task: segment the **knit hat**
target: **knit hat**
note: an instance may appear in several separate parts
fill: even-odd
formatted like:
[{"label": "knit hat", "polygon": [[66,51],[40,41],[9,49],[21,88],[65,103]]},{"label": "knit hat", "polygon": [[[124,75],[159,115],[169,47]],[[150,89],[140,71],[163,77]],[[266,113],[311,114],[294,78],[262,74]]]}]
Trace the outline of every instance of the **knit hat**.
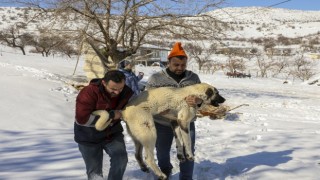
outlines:
[{"label": "knit hat", "polygon": [[187,57],[187,56],[184,50],[181,45],[181,42],[176,42],[173,47],[169,55],[168,54],[168,59],[171,59],[169,58],[179,56],[183,56]]},{"label": "knit hat", "polygon": [[118,65],[118,69],[124,69],[127,65],[132,64],[132,61],[130,60],[125,60],[127,59],[120,61]]}]

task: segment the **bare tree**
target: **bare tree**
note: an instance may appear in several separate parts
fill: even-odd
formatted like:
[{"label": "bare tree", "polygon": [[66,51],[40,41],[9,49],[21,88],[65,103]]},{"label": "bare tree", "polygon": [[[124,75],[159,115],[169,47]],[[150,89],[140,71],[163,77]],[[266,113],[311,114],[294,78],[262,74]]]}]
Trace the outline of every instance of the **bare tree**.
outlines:
[{"label": "bare tree", "polygon": [[260,75],[257,76],[264,77],[268,77],[268,71],[269,71],[275,66],[276,62],[276,60],[275,60],[269,56],[264,56],[260,54],[256,56],[256,63],[259,69]]},{"label": "bare tree", "polygon": [[276,44],[275,45],[275,40],[271,38],[272,39],[264,39],[264,49],[266,53],[270,56],[273,56],[275,52],[275,48]]},{"label": "bare tree", "polygon": [[73,46],[66,43],[64,43],[60,44],[61,45],[55,47],[54,49],[55,51],[66,55],[67,55],[70,59],[72,55],[79,55],[79,53]]},{"label": "bare tree", "polygon": [[212,74],[216,71],[224,68],[221,67],[225,66],[223,64],[212,60],[213,61],[208,61],[208,62],[204,64],[203,69],[204,69],[203,72],[207,74],[208,73]]},{"label": "bare tree", "polygon": [[292,72],[291,72],[294,77],[296,77],[301,80],[304,81],[309,79],[316,74],[314,71],[315,63],[311,61],[306,59],[303,54],[296,56],[293,63],[293,68]]},{"label": "bare tree", "polygon": [[32,35],[24,31],[26,26],[26,24],[22,23],[17,23],[15,24],[10,26],[2,31],[0,31],[0,42],[3,42],[10,47],[17,48],[21,50],[24,56],[25,54],[26,56],[25,47],[25,46],[29,44],[30,43],[32,39]]},{"label": "bare tree", "polygon": [[66,41],[62,38],[60,36],[51,34],[41,33],[40,36],[34,38],[31,44],[35,48],[36,52],[38,52],[42,54],[42,56],[44,56],[48,57],[52,51],[58,48],[58,46],[65,44],[66,44]]},{"label": "bare tree", "polygon": [[271,76],[275,77],[281,73],[285,73],[286,69],[288,69],[289,63],[289,59],[285,56],[282,56],[278,57],[275,61],[274,65],[272,69],[273,71],[273,75]]},{"label": "bare tree", "polygon": [[214,50],[213,48],[207,49],[205,49],[200,46],[196,44],[193,44],[189,43],[184,46],[190,57],[191,58],[193,58],[198,65],[198,66],[200,72],[202,68],[205,64],[209,65],[210,64],[209,61],[210,61],[209,57],[213,54]]},{"label": "bare tree", "polygon": [[232,52],[229,52],[228,54],[228,58],[225,64],[225,66],[228,70],[229,72],[244,71],[246,68],[245,63],[243,59],[235,56]]},{"label": "bare tree", "polygon": [[[191,0],[123,0],[50,0],[50,4],[43,1],[41,3],[46,5],[47,9],[42,8],[47,11],[49,7],[56,15],[56,17],[62,17],[77,16],[81,21],[83,25],[77,29],[78,33],[84,34],[87,41],[103,62],[107,62],[110,56],[115,64],[126,57],[136,53],[137,49],[148,39],[159,38],[159,34],[163,37],[178,37],[188,39],[197,38],[202,39],[211,37],[218,33],[217,27],[212,25],[217,23],[216,19],[203,12],[210,10],[225,0],[211,0],[199,2]],[[36,4],[31,0],[14,0],[18,2],[37,7],[41,7],[41,4]],[[68,18],[63,19],[68,20]]]}]

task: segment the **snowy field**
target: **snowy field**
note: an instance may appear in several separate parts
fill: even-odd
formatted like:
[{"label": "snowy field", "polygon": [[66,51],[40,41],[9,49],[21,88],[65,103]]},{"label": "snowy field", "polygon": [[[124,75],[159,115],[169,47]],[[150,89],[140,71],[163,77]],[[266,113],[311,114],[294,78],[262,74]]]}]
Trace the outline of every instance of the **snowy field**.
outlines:
[{"label": "snowy field", "polygon": [[[245,103],[250,105],[232,111],[224,120],[211,120],[207,118],[198,119],[196,123],[197,142],[196,144],[194,180],[230,179],[241,180],[254,179],[281,179],[314,180],[320,178],[320,87],[299,82],[283,84],[281,80],[252,78],[248,79],[228,79],[222,72],[211,75],[200,74],[201,80],[215,86],[220,90],[220,94],[227,99],[226,104],[232,107]],[[0,56],[0,92],[0,110],[1,114],[0,123],[0,179],[7,180],[30,179],[28,180],[67,179],[77,180],[86,179],[84,163],[73,139],[73,127],[75,106],[76,90],[67,83],[83,76],[81,61],[75,76],[71,76],[77,60],[58,57],[51,57],[45,58],[35,55],[22,56],[20,52],[4,48]],[[127,180],[152,179],[152,174],[147,174],[140,171],[134,157],[134,146],[129,136],[126,135],[127,150],[129,154],[129,160],[124,179]],[[178,161],[175,156],[175,149],[172,148],[172,159],[174,166],[172,180],[178,180]],[[107,158],[104,162],[104,174],[107,175],[109,167],[109,162]]]}]

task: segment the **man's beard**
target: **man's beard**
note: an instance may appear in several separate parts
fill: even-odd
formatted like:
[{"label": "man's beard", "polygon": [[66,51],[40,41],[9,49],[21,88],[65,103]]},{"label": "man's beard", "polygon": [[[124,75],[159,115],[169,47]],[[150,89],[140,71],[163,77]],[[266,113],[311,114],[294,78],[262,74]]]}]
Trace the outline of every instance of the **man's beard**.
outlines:
[{"label": "man's beard", "polygon": [[111,93],[110,92],[110,96],[112,97],[116,97],[120,94]]}]

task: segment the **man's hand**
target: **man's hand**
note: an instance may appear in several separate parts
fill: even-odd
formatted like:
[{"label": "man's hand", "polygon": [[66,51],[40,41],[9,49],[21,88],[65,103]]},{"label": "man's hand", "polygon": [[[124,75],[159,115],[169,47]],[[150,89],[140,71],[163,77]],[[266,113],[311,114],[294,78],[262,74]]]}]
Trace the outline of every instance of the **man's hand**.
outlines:
[{"label": "man's hand", "polygon": [[190,107],[194,107],[202,103],[203,101],[202,99],[194,95],[190,95],[185,98],[186,102]]},{"label": "man's hand", "polygon": [[121,119],[122,117],[122,111],[120,110],[114,110],[115,115],[113,119]]},{"label": "man's hand", "polygon": [[122,118],[122,114],[121,110],[113,110],[109,111],[109,118],[113,120],[118,120]]},{"label": "man's hand", "polygon": [[95,128],[99,131],[101,131],[107,128],[110,124],[120,120],[122,118],[122,114],[121,110],[113,110],[108,112],[105,110],[97,110],[92,113],[92,114],[100,116],[95,125]]}]

